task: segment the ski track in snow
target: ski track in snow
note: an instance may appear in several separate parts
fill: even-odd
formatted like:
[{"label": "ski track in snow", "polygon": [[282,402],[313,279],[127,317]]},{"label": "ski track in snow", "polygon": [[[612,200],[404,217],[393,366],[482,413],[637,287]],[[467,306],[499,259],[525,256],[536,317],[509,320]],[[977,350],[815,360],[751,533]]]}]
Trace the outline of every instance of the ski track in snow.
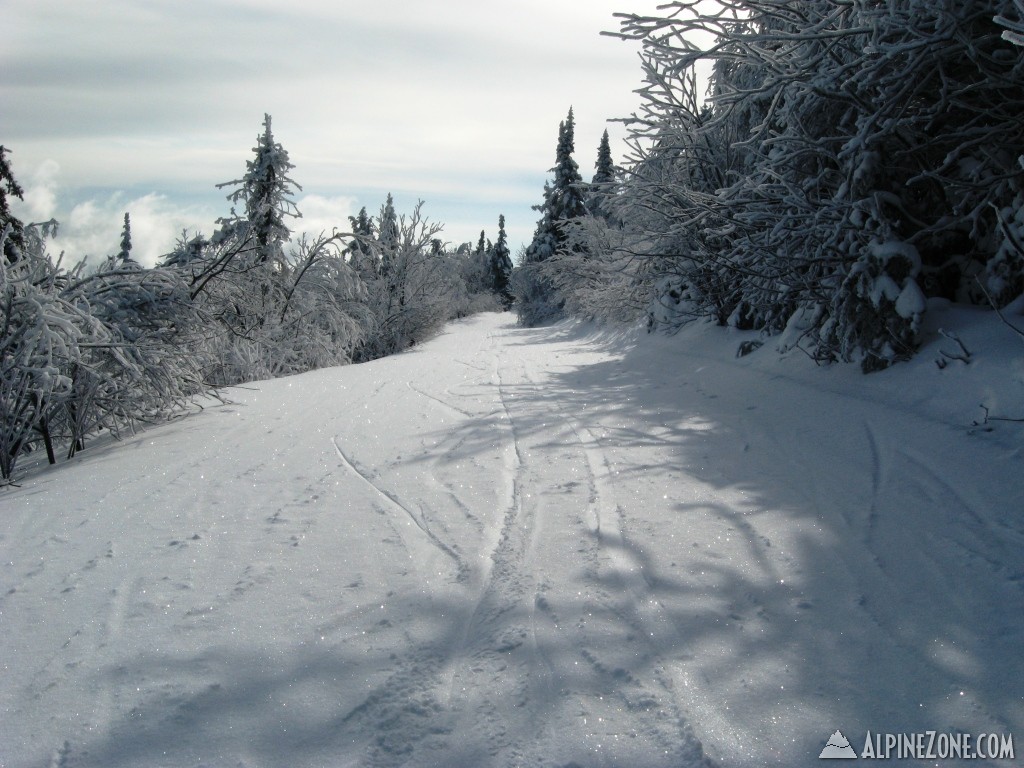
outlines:
[{"label": "ski track in snow", "polygon": [[111,446],[95,445],[56,471],[41,469],[0,496],[0,767],[115,768],[122,766],[511,766],[681,768],[814,765],[827,737],[840,727],[853,744],[866,729],[1024,732],[1017,681],[1023,678],[1024,524],[1005,509],[1024,507],[1018,451],[863,395],[860,384],[831,392],[775,370],[716,354],[698,342],[653,338],[633,346],[567,326],[525,330],[496,314],[460,321],[426,346],[386,360],[253,385],[230,393],[233,401]]},{"label": "ski track in snow", "polygon": [[412,522],[432,544],[451,558],[457,565],[461,566],[460,558],[454,550],[442,541],[430,530],[422,513],[418,514],[414,512],[391,493],[383,489],[364,472],[357,468],[348,458],[342,450],[336,438],[331,439],[337,454],[343,465],[354,475],[360,479],[385,501],[389,507],[408,517]]}]

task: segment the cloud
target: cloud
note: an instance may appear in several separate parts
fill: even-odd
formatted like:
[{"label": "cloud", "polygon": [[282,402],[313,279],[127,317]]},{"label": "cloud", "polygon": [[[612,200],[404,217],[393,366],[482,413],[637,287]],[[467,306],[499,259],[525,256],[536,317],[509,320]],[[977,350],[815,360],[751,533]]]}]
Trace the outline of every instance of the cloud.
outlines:
[{"label": "cloud", "polygon": [[23,187],[24,219],[28,222],[40,222],[47,221],[55,217],[57,210],[58,177],[60,172],[60,166],[56,161],[48,159],[43,161],[32,175],[31,180],[28,185]]},{"label": "cloud", "polygon": [[[73,206],[53,242],[54,249],[65,253],[72,262],[84,257],[94,260],[117,252],[121,237],[124,212],[129,212],[133,247],[132,254],[142,265],[151,266],[172,249],[183,231],[212,233],[218,213],[202,207],[180,205],[165,195],[153,193],[132,197],[122,192],[81,201]],[[345,231],[349,224],[348,217],[356,212],[354,198],[346,196],[330,197],[310,194],[296,200],[303,217],[289,222],[294,242],[304,234],[314,237],[322,232]]]},{"label": "cloud", "polygon": [[[65,265],[70,265],[84,258],[94,262],[118,251],[125,213],[129,213],[134,257],[141,263],[150,267],[171,250],[184,231],[211,234],[219,217],[229,215],[229,205],[226,201],[220,209],[207,204],[186,204],[167,195],[154,192],[135,194],[121,190],[106,191],[75,200],[62,199],[59,166],[54,160],[44,160],[30,175],[30,181],[23,185],[25,199],[12,201],[12,212],[25,222],[39,222],[57,218],[59,226],[56,237],[51,241],[51,250],[55,255],[63,252]],[[313,193],[304,195],[295,201],[303,217],[291,222],[294,240],[303,235],[318,236],[321,232],[346,231],[349,224],[348,217],[358,211],[356,198],[349,195],[327,196]],[[217,192],[214,199],[222,199],[223,193]]]},{"label": "cloud", "polygon": [[[622,0],[567,2],[511,0],[497,8],[472,0],[438,0],[431,2],[336,0],[152,0],[143,4],[117,0],[6,0],[3,13],[8,30],[0,56],[0,135],[16,152],[18,179],[48,158],[59,163],[62,200],[94,204],[97,226],[109,213],[112,222],[88,247],[116,249],[121,216],[110,206],[135,204],[141,223],[144,210],[160,209],[180,221],[201,202],[204,231],[228,209],[216,184],[242,175],[265,111],[274,116],[274,132],[297,166],[292,175],[308,192],[332,201],[354,196],[373,213],[388,191],[426,200],[433,219],[450,224],[445,235],[453,240],[473,239],[503,212],[512,231],[530,234],[547,170],[553,165],[558,125],[572,104],[577,118],[576,155],[584,179],[590,176],[601,132],[608,126],[615,148],[625,129],[605,120],[630,115],[640,102],[632,91],[642,83],[634,45],[599,35],[618,26],[612,12],[624,10]],[[661,0],[633,0],[628,11],[653,14]],[[113,203],[109,197],[118,189],[137,190]],[[151,191],[165,199],[135,203]]]},{"label": "cloud", "polygon": [[64,264],[70,265],[84,258],[95,261],[119,250],[125,212],[130,215],[134,257],[142,264],[152,266],[163,255],[170,251],[183,230],[210,232],[219,213],[207,206],[183,203],[154,192],[138,194],[115,190],[71,198],[60,182],[61,169],[57,162],[47,158],[29,176],[29,181],[23,184],[24,193],[23,200],[13,200],[11,206],[13,214],[25,222],[42,222],[55,217],[60,225],[49,249],[55,254],[64,253]]},{"label": "cloud", "polygon": [[133,198],[119,191],[105,197],[86,200],[74,205],[53,242],[54,249],[65,251],[65,257],[73,262],[85,257],[95,260],[117,252],[121,237],[124,213],[129,212],[133,247],[131,255],[144,266],[153,266],[160,257],[169,252],[183,231],[211,231],[213,218],[209,212],[178,205],[164,195],[152,193]]},{"label": "cloud", "polygon": [[357,214],[356,199],[350,196],[327,197],[315,194],[308,194],[297,200],[296,205],[302,214],[301,218],[290,223],[293,239],[297,239],[304,234],[314,238],[322,233],[330,234],[336,229],[341,232],[348,231],[350,225],[348,217]]}]

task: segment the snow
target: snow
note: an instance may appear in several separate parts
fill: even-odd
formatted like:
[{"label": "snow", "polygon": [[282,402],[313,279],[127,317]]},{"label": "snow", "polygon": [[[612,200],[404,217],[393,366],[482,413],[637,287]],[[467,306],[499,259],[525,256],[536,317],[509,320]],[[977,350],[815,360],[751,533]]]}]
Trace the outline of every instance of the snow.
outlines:
[{"label": "snow", "polygon": [[[97,443],[55,469],[26,462],[20,487],[0,490],[0,766],[7,768],[119,766],[812,766],[837,729],[858,749],[866,732],[929,730],[1024,734],[1024,533],[1021,440],[1024,412],[1024,343],[988,312],[935,305],[923,319],[926,348],[911,362],[865,377],[852,366],[817,367],[797,350],[781,358],[769,344],[737,360],[734,349],[751,334],[694,323],[670,338],[565,323],[532,331],[514,327],[510,313],[482,315],[452,324],[440,337],[399,356],[231,389],[199,413],[112,444]],[[949,340],[936,332],[953,328],[972,354],[941,369],[932,362]]]},{"label": "snow", "polygon": [[927,306],[926,298],[914,279],[910,278],[906,282],[895,303],[895,309],[898,315],[906,319],[911,319],[924,313]]},{"label": "snow", "polygon": [[912,244],[897,240],[888,240],[883,242],[872,242],[869,247],[869,252],[883,265],[894,259],[900,259],[906,262],[907,266],[905,269],[913,276],[918,274],[921,268],[921,258],[919,252]]}]

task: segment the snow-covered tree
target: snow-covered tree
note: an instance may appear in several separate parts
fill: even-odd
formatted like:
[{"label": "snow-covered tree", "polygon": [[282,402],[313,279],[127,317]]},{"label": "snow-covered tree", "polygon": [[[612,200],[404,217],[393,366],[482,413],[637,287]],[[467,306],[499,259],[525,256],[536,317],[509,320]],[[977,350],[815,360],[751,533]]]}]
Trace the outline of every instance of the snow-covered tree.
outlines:
[{"label": "snow-covered tree", "polygon": [[509,282],[513,269],[513,264],[508,246],[507,234],[505,230],[505,218],[503,214],[499,215],[497,240],[490,252],[490,274],[492,291],[499,296],[503,308],[508,309],[512,302],[512,296],[509,290]]},{"label": "snow-covered tree", "polygon": [[245,203],[245,215],[222,218],[212,239],[185,241],[162,262],[183,274],[194,309],[205,320],[205,332],[195,343],[202,351],[204,380],[217,386],[305,371],[312,368],[349,362],[364,329],[366,292],[356,265],[346,261],[340,233],[325,234],[290,245],[287,219],[301,215],[291,197],[300,187],[288,175],[293,167],[284,148],[273,138],[269,114],[244,177],[227,185],[238,185],[228,200]]},{"label": "snow-covered tree", "polygon": [[586,207],[590,215],[607,217],[609,215],[610,199],[614,193],[613,186],[616,181],[615,168],[612,156],[608,131],[604,130],[600,141],[597,158],[595,165],[595,173],[587,189]]},{"label": "snow-covered tree", "polygon": [[290,161],[288,153],[274,138],[271,125],[271,115],[265,114],[264,129],[253,149],[254,158],[247,162],[247,170],[243,178],[219,184],[217,188],[236,187],[227,198],[233,203],[244,203],[244,217],[233,216],[220,222],[230,231],[241,231],[255,240],[257,261],[275,263],[281,258],[284,244],[289,240],[291,232],[287,224],[287,219],[302,217],[292,197],[302,188],[288,176],[294,166]]},{"label": "snow-covered tree", "polygon": [[86,307],[102,333],[98,344],[95,336],[81,345],[81,357],[66,371],[72,386],[60,415],[69,457],[82,448],[86,437],[101,430],[116,435],[140,422],[154,420],[186,404],[188,398],[204,389],[198,352],[193,342],[199,321],[188,298],[188,287],[181,274],[169,268],[144,269],[136,261],[118,258],[108,259],[94,271],[72,270],[60,295],[80,307]]},{"label": "snow-covered tree", "polygon": [[[622,15],[622,36],[643,42],[644,106],[632,124],[633,150],[618,206],[632,212],[633,248],[645,264],[638,274],[655,289],[653,318],[662,323],[702,314],[728,324],[785,334],[820,359],[859,360],[865,370],[875,370],[914,353],[923,305],[917,295],[980,301],[979,274],[1014,293],[1019,268],[1012,243],[1022,183],[1024,136],[1017,116],[1024,105],[1024,59],[1004,41],[998,20],[1012,15],[1012,0],[862,2],[731,0],[715,4],[668,2],[661,16]],[[712,65],[706,104],[696,92],[695,66],[703,61]]]},{"label": "snow-covered tree", "polygon": [[567,120],[560,122],[555,165],[551,170],[554,176],[551,182],[545,184],[544,201],[533,208],[541,214],[533,239],[527,249],[526,263],[536,263],[544,261],[556,252],[565,242],[564,222],[586,214],[586,204],[582,178],[573,155],[575,149],[573,109],[569,109]]},{"label": "snow-covered tree", "polygon": [[572,157],[574,150],[574,115],[571,107],[567,119],[560,123],[555,164],[551,171],[555,177],[545,185],[543,202],[533,208],[541,214],[531,243],[527,247],[522,265],[515,272],[511,281],[511,289],[517,301],[516,306],[520,324],[534,325],[557,316],[562,310],[562,301],[538,267],[567,244],[566,223],[587,213],[583,184],[576,161]]},{"label": "snow-covered tree", "polygon": [[158,266],[167,267],[182,268],[191,272],[190,278],[195,277],[195,270],[203,266],[206,249],[210,246],[210,242],[200,234],[195,234],[190,237],[187,231],[183,231],[179,237],[174,249],[159,260]]},{"label": "snow-covered tree", "polygon": [[486,236],[485,231],[481,230],[476,246],[463,260],[462,273],[468,295],[493,293],[493,284],[490,265],[491,257],[490,253],[493,246]]},{"label": "snow-covered tree", "polygon": [[378,235],[380,274],[385,277],[394,269],[400,240],[398,219],[391,193],[388,193],[386,200],[382,208],[375,226]]},{"label": "snow-covered tree", "polygon": [[44,245],[54,229],[50,224],[26,226],[24,243],[15,262],[0,261],[0,476],[10,481],[19,458],[37,439],[42,441],[51,463],[55,462],[55,443],[67,444],[69,455],[80,449],[86,437],[101,430],[116,435],[140,422],[161,418],[202,388],[194,346],[185,342],[194,323],[186,284],[176,273],[165,269],[147,270],[112,256],[97,269],[89,271],[84,260],[67,272],[50,258]]},{"label": "snow-covered tree", "polygon": [[118,258],[122,263],[131,260],[132,241],[131,236],[130,217],[128,211],[124,215],[124,220]]},{"label": "snow-covered tree", "polygon": [[0,144],[0,235],[6,231],[4,243],[3,254],[9,263],[17,260],[19,251],[24,245],[24,224],[10,212],[9,196],[22,199],[24,194],[14,175],[7,157],[10,150]]},{"label": "snow-covered tree", "polygon": [[[55,461],[52,434],[49,423],[71,392],[71,379],[66,373],[81,357],[81,343],[99,329],[86,306],[79,306],[61,296],[60,289],[63,277],[51,260],[42,253],[24,249],[16,253],[13,261],[0,259],[0,407],[0,480],[9,482],[13,478],[16,464],[35,435],[42,435],[50,461]],[[9,222],[0,235],[0,244],[6,247],[12,228]]]},{"label": "snow-covered tree", "polygon": [[345,250],[350,263],[364,280],[375,279],[379,273],[379,265],[376,260],[378,256],[375,252],[367,243],[375,238],[376,232],[375,225],[372,217],[368,215],[365,205],[355,217],[348,216],[353,237]]},{"label": "snow-covered tree", "polygon": [[457,314],[462,303],[458,298],[465,295],[465,285],[458,264],[434,247],[443,225],[429,221],[423,214],[421,201],[410,215],[395,215],[393,204],[384,203],[374,229],[382,235],[364,240],[364,244],[377,253],[382,264],[387,255],[388,269],[366,284],[368,312],[362,340],[356,353],[357,360],[368,360],[394,353],[424,340],[437,331],[445,321]]}]

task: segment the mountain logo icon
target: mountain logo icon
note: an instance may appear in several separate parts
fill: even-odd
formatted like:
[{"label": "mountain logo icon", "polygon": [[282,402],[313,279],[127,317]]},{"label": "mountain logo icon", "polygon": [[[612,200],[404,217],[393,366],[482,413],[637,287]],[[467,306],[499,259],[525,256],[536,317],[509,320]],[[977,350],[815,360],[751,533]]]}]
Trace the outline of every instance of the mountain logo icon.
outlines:
[{"label": "mountain logo icon", "polygon": [[837,730],[829,737],[828,742],[819,755],[819,759],[855,759],[858,757],[855,751],[841,731]]}]

